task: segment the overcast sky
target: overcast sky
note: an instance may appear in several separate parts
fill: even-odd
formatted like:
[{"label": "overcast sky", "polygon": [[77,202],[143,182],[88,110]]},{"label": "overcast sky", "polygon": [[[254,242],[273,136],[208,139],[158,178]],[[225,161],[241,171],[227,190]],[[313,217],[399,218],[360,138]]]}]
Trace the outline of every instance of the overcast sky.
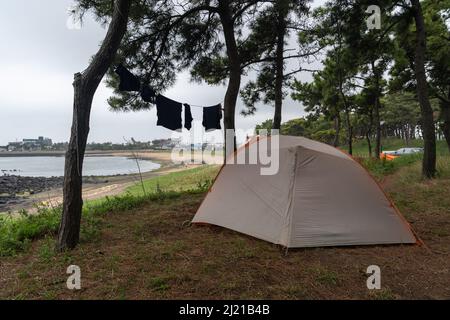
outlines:
[{"label": "overcast sky", "polygon": [[[49,137],[55,142],[68,141],[71,123],[73,91],[72,84],[73,74],[85,69],[90,58],[96,51],[107,31],[92,19],[86,18],[81,29],[75,29],[70,26],[68,8],[74,3],[70,0],[15,0],[0,2],[0,29],[2,33],[0,44],[0,145],[6,145],[8,142],[41,136]],[[123,142],[124,137],[145,141],[172,136],[172,131],[156,126],[156,110],[133,113],[114,113],[108,110],[107,99],[112,92],[102,83],[97,92],[93,103],[89,141],[102,142]],[[174,87],[167,90],[164,95],[176,100],[197,105],[211,105],[222,101],[227,87],[190,84],[188,74],[182,73]],[[245,118],[237,114],[236,123],[238,128],[246,129],[253,128],[256,124],[273,117],[273,106],[261,106],[255,116]],[[304,115],[302,106],[288,98],[284,101],[283,122]],[[194,119],[201,120],[202,113],[201,109],[193,109]],[[242,110],[242,102],[238,101],[238,111]],[[309,79],[309,75],[299,75],[304,80]]]}]

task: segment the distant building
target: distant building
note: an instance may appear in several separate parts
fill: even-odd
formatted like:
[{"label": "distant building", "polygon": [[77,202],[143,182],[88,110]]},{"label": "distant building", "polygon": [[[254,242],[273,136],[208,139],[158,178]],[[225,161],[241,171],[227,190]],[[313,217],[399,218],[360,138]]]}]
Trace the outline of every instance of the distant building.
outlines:
[{"label": "distant building", "polygon": [[0,152],[6,152],[8,150],[8,146],[0,146]]},{"label": "distant building", "polygon": [[23,149],[23,145],[22,147],[23,143],[21,142],[10,142],[7,147],[7,150],[10,151],[22,151]]},{"label": "distant building", "polygon": [[52,145],[53,144],[51,139],[41,136],[36,139],[23,139],[22,142],[10,142],[7,147],[8,152],[9,151],[35,151],[46,150],[51,149]]}]

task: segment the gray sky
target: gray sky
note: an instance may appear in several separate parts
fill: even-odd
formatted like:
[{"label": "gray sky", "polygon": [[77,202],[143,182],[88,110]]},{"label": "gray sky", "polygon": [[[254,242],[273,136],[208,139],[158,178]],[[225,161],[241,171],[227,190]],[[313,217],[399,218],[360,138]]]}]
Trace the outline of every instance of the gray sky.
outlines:
[{"label": "gray sky", "polygon": [[[106,32],[98,23],[88,18],[79,30],[68,27],[69,16],[67,10],[74,3],[70,0],[16,0],[0,2],[0,28],[3,32],[0,44],[0,145],[4,145],[8,142],[41,136],[52,138],[54,142],[68,141],[71,123],[73,91],[72,86],[73,74],[85,69],[90,58],[96,51]],[[112,92],[102,83],[98,90],[93,103],[89,141],[104,142],[123,142],[123,137],[145,141],[173,135],[171,131],[156,125],[156,110],[133,113],[113,113],[108,110],[107,99]],[[174,87],[163,93],[172,99],[197,105],[210,105],[223,101],[226,87],[191,84],[187,73],[183,73]],[[238,128],[248,129],[273,116],[273,106],[261,106],[255,116],[245,118],[237,114],[236,123]],[[300,104],[288,98],[285,102],[283,113],[283,122],[304,115]],[[201,109],[193,109],[194,119],[201,120]],[[238,101],[238,110],[242,110],[242,102]],[[302,80],[308,79],[309,75],[301,75]]]}]

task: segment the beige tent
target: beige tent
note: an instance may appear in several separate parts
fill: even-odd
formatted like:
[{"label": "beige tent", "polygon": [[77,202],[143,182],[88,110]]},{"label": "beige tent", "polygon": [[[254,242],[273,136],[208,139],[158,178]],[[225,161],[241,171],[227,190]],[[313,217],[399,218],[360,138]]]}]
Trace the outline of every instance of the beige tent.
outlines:
[{"label": "beige tent", "polygon": [[[339,150],[328,145],[300,137],[280,136],[279,149],[280,165],[277,175],[260,175],[261,164],[228,164],[223,167],[194,218],[192,223],[204,223],[222,226],[251,236],[288,247],[309,247],[380,244],[415,243],[416,239],[407,223],[366,170],[348,155]],[[257,138],[253,138],[250,142],[238,150],[238,155],[258,147]]]}]

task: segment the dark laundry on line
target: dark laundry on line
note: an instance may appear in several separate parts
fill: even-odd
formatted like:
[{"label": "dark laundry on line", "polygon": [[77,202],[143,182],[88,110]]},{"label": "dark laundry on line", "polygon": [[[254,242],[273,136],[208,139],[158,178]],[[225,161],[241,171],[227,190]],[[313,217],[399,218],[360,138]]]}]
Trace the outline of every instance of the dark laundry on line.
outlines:
[{"label": "dark laundry on line", "polygon": [[156,94],[154,90],[149,87],[149,86],[146,85],[142,87],[141,92],[141,97],[145,102],[154,103],[155,103]]},{"label": "dark laundry on line", "polygon": [[157,95],[156,99],[157,115],[158,119],[157,124],[158,126],[162,126],[168,129],[173,130],[182,130],[182,116],[181,118],[182,110],[182,104],[161,95]]},{"label": "dark laundry on line", "polygon": [[191,108],[189,104],[184,104],[184,123],[184,127],[188,130],[190,130],[192,127],[192,123],[193,119],[191,111]]},{"label": "dark laundry on line", "polygon": [[119,89],[121,91],[140,91],[141,83],[140,85],[140,80],[121,64],[116,68],[115,72],[119,75],[120,80]]},{"label": "dark laundry on line", "polygon": [[219,105],[209,107],[205,107],[203,110],[203,127],[204,125],[206,131],[221,129],[221,126],[220,121],[222,118],[222,108],[221,104],[217,104]]},{"label": "dark laundry on line", "polygon": [[[150,86],[146,85],[141,86],[140,80],[125,67],[121,64],[116,67],[115,71],[120,77],[119,91],[135,91],[140,93],[142,100],[149,103],[156,104],[158,121],[157,124],[171,130],[182,130],[182,103],[175,101],[161,95],[156,95],[156,93]],[[221,129],[222,109],[221,103],[217,105],[208,107],[203,107],[203,125],[207,131]],[[191,106],[188,104],[184,104],[185,109],[184,120],[184,127],[189,131],[192,127],[192,123],[193,119],[191,111]]]}]

